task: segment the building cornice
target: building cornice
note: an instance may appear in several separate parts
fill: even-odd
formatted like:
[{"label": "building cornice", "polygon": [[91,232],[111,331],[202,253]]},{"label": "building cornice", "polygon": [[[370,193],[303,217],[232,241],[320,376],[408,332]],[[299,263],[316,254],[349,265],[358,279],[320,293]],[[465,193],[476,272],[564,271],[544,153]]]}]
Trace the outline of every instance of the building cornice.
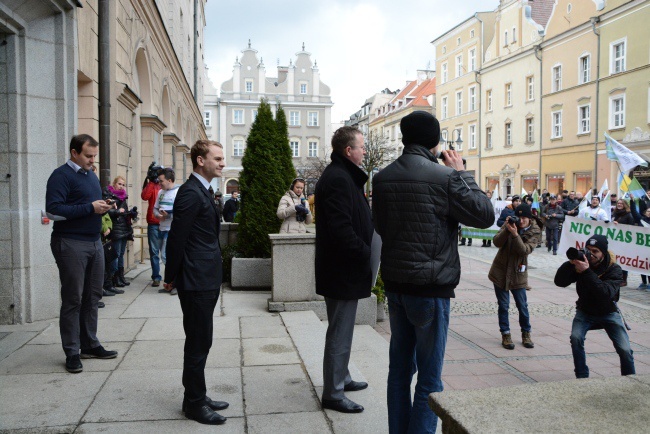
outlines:
[{"label": "building cornice", "polygon": [[122,93],[118,96],[117,100],[123,104],[130,110],[134,111],[138,105],[142,103],[142,101],[138,95],[125,83],[121,83],[124,87]]},{"label": "building cornice", "polygon": [[150,114],[148,115],[140,115],[140,122],[142,127],[149,127],[153,128],[156,132],[161,133],[167,126],[162,120],[155,115]]}]

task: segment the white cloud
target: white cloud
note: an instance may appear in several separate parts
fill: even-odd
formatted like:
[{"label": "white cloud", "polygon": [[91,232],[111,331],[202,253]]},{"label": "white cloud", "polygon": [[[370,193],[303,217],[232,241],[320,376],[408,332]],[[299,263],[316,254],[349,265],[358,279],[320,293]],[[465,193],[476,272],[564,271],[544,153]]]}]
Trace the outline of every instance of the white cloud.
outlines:
[{"label": "white cloud", "polygon": [[243,4],[239,2],[219,2],[211,0],[206,4],[205,58],[211,80],[217,88],[232,76],[232,66],[249,39],[264,61],[268,76],[274,76],[277,58],[282,66],[294,59],[304,41],[307,50],[318,63],[321,80],[331,88],[333,104],[332,121],[344,120],[360,108],[366,98],[387,87],[392,90],[403,88],[406,82],[415,78],[417,69],[424,69],[429,64],[435,68],[432,40],[469,17],[477,11],[492,10],[498,5],[498,1],[462,0],[450,7],[449,2],[444,0],[423,0],[333,1],[329,2],[285,0],[270,2],[255,0]]}]

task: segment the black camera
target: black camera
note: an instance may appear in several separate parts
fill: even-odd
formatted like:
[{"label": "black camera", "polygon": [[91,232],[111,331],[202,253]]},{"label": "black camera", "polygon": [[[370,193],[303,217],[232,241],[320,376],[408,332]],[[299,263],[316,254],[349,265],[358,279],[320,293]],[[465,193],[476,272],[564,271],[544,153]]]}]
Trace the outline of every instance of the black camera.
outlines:
[{"label": "black camera", "polygon": [[139,214],[137,206],[135,206],[125,212],[125,216],[127,220],[127,224],[131,225],[132,224],[138,220]]},{"label": "black camera", "polygon": [[109,191],[107,187],[102,190],[102,199],[106,201],[108,204],[112,204],[116,202],[117,198],[114,194]]},{"label": "black camera", "polygon": [[152,182],[158,183],[158,177],[160,172],[163,168],[163,166],[159,165],[154,161],[150,164],[150,165],[147,172],[147,179],[148,179]]},{"label": "black camera", "polygon": [[520,222],[520,218],[516,216],[510,216],[509,220],[508,221],[509,224],[515,226]]},{"label": "black camera", "polygon": [[584,261],[586,258],[588,261],[591,256],[591,252],[587,249],[577,249],[573,247],[571,247],[566,251],[566,255],[569,260],[577,260]]}]

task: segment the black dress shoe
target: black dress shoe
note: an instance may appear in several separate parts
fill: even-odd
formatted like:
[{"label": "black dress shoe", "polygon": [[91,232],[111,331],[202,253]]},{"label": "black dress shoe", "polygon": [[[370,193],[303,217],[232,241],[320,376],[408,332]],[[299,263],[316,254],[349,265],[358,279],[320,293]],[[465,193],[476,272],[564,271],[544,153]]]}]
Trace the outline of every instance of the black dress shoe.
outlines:
[{"label": "black dress shoe", "polygon": [[98,308],[103,308],[105,307],[105,303],[104,303],[100,301],[98,303]]},{"label": "black dress shoe", "polygon": [[[223,410],[229,407],[229,403],[224,401],[214,401],[210,399],[210,398],[206,396],[204,404],[209,406],[212,410],[217,411]],[[187,402],[183,399],[182,410],[184,412],[186,412],[187,406]]]},{"label": "black dress shoe", "polygon": [[344,387],[344,391],[346,392],[355,391],[359,391],[367,388],[368,387],[368,383],[364,382],[360,382],[352,381],[351,382],[345,385]]},{"label": "black dress shoe", "polygon": [[103,296],[115,296],[116,294],[114,292],[108,291],[104,287],[103,292]]},{"label": "black dress shoe", "polygon": [[83,371],[83,366],[80,360],[80,356],[78,355],[72,355],[74,356],[70,356],[66,357],[66,362],[65,366],[67,371],[71,373],[78,373]]},{"label": "black dress shoe", "polygon": [[203,424],[214,425],[219,425],[225,423],[227,419],[214,411],[206,404],[198,408],[187,408],[185,414],[188,419],[194,420],[198,422]]},{"label": "black dress shoe", "polygon": [[359,413],[363,411],[364,407],[352,401],[347,398],[343,398],[342,400],[330,400],[322,399],[322,407],[325,409],[329,409],[340,412],[345,413]]},{"label": "black dress shoe", "polygon": [[82,349],[80,354],[81,358],[86,359],[94,358],[103,359],[109,359],[116,358],[118,354],[117,351],[103,349],[105,348],[101,345],[97,347],[92,349],[85,349],[87,350]]}]

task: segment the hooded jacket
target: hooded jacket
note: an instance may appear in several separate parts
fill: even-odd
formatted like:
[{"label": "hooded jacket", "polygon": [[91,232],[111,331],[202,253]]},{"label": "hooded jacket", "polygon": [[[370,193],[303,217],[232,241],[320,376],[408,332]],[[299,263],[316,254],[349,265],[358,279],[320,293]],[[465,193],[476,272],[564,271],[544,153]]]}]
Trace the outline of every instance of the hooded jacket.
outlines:
[{"label": "hooded jacket", "polygon": [[[560,223],[565,220],[565,210],[557,202],[554,207],[550,202],[549,204],[542,208],[541,217],[545,218],[545,225],[547,229],[554,229],[559,227]],[[557,216],[552,217],[553,213]]]},{"label": "hooded jacket", "polygon": [[419,145],[409,145],[404,148],[403,153],[398,159],[373,177],[373,213],[376,231],[382,238],[381,271],[386,291],[426,297],[455,297],[454,290],[460,280],[460,264],[457,245],[457,233],[458,223],[477,228],[486,228],[494,224],[494,211],[491,202],[475,182],[471,173],[467,171],[458,171],[440,164],[429,150]]},{"label": "hooded jacket", "polygon": [[[278,218],[283,220],[279,233],[306,233],[306,228],[305,224],[312,224],[312,217],[311,213],[307,214],[305,221],[300,222],[296,220],[297,213],[295,207],[297,205],[301,205],[301,198],[296,195],[292,190],[288,190],[281,199],[276,212]],[[305,205],[309,210],[309,208],[305,200]]]},{"label": "hooded jacket", "polygon": [[526,230],[519,229],[519,236],[513,237],[505,225],[500,230],[494,237],[493,242],[494,246],[499,248],[491,267],[488,276],[489,280],[494,283],[497,287],[507,291],[514,289],[531,288],[528,284],[528,265],[527,260],[528,256],[535,248],[540,241],[541,235],[541,225],[536,219],[530,218],[531,224]]},{"label": "hooded jacket", "polygon": [[613,254],[607,252],[602,262],[595,268],[591,267],[582,273],[577,273],[574,265],[567,261],[557,271],[554,282],[557,286],[566,287],[575,282],[578,295],[576,307],[588,314],[596,316],[605,315],[617,311],[615,304],[619,299],[620,291],[620,286],[623,280],[622,270],[619,265],[615,263]]}]

